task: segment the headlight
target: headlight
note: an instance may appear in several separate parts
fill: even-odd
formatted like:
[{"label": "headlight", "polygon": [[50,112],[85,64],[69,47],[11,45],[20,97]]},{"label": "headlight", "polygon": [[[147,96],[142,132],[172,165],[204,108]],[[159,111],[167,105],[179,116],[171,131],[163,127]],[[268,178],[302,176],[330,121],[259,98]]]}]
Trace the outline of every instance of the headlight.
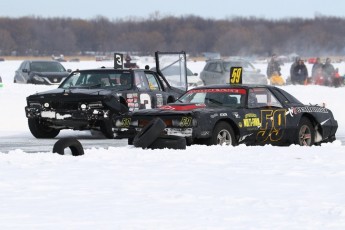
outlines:
[{"label": "headlight", "polygon": [[50,105],[47,101],[45,104],[44,102],[44,107],[47,108],[51,107],[50,106]]},{"label": "headlight", "polygon": [[44,82],[44,79],[42,77],[38,75],[34,75],[33,78],[35,80],[40,82]]},{"label": "headlight", "polygon": [[87,108],[86,104],[81,104],[80,107],[83,111],[84,110]]}]

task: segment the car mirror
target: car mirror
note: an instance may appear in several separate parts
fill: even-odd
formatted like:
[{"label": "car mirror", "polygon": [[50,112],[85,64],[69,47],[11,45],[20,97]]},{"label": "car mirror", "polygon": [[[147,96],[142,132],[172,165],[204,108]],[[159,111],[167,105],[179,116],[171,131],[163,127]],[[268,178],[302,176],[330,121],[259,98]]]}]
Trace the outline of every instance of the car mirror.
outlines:
[{"label": "car mirror", "polygon": [[72,72],[72,70],[71,69],[67,69],[67,72]]},{"label": "car mirror", "polygon": [[27,73],[29,72],[28,69],[22,69],[22,72]]},{"label": "car mirror", "polygon": [[197,76],[198,76],[198,73],[195,73],[192,75]]}]

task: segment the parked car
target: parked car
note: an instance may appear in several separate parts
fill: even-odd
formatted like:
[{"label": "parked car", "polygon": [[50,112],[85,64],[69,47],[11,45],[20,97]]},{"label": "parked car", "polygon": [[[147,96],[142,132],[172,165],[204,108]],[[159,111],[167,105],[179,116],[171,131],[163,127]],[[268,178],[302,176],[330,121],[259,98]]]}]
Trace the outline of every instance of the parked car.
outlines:
[{"label": "parked car", "polygon": [[200,74],[200,77],[204,84],[204,85],[219,84],[229,83],[230,71],[231,67],[242,67],[243,71],[243,84],[268,84],[268,80],[266,76],[260,72],[260,70],[255,68],[249,61],[243,59],[235,58],[225,60],[221,59],[217,59],[207,60],[204,68]]},{"label": "parked car", "polygon": [[[338,125],[331,111],[327,108],[315,105],[305,105],[285,91],[277,87],[268,85],[231,85],[227,84],[199,87],[189,90],[174,103],[156,109],[135,111],[131,114],[115,117],[115,130],[127,129],[133,133],[132,139],[142,135],[138,135],[144,127],[148,133],[147,125],[154,119],[159,118],[165,122],[164,134],[170,136],[181,136],[186,138],[190,144],[225,145],[236,145],[242,143],[248,145],[263,145],[267,144],[283,146],[293,144],[309,146],[334,141]],[[150,127],[154,130],[159,127]],[[136,140],[141,142],[145,140]]]},{"label": "parked car", "polygon": [[[27,97],[27,105],[25,109],[26,114],[30,131],[37,138],[53,138],[57,136],[62,129],[85,130],[97,130],[102,132],[106,138],[114,138],[112,116],[130,111],[142,109],[157,108],[175,100],[186,91],[186,88],[178,88],[171,85],[165,78],[154,71],[145,69],[111,68],[103,68],[96,69],[78,70],[72,72],[60,85],[57,89],[34,94]],[[175,56],[177,57],[171,61],[175,63],[180,63],[181,68],[185,67],[184,59],[179,61],[179,56],[186,54],[178,52],[179,53],[168,53],[171,58]],[[182,82],[174,82],[179,86],[183,85],[186,86],[186,77],[178,79]],[[156,61],[158,62],[166,53],[156,52]],[[114,65],[119,63],[123,66],[123,60],[115,59]]]},{"label": "parked car", "polygon": [[[203,83],[201,79],[199,78],[198,73],[193,73],[188,67],[186,72],[187,76],[187,80],[188,88],[189,89],[200,86],[203,86]],[[164,69],[161,69],[163,75],[168,79],[174,79],[174,77],[179,76],[180,76],[180,72],[179,74],[180,69],[179,66],[173,65],[175,66],[170,66]],[[156,67],[154,67],[150,69],[154,71],[156,70]]]},{"label": "parked car", "polygon": [[15,83],[35,84],[56,85],[60,84],[69,74],[72,70],[66,70],[64,66],[60,62],[56,61],[44,60],[24,60],[21,64],[17,70],[15,71],[14,82]]}]

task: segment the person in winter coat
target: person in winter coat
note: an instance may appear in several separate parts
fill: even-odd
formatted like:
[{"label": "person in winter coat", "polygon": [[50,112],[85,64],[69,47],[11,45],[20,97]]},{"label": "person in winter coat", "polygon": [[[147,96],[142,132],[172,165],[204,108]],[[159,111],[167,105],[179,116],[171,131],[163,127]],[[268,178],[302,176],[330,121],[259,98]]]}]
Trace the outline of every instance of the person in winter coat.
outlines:
[{"label": "person in winter coat", "polygon": [[325,78],[325,85],[332,85],[333,79],[335,73],[335,69],[333,65],[331,63],[331,59],[329,58],[327,58],[325,63],[322,68],[323,70],[323,74]]},{"label": "person in winter coat", "polygon": [[277,55],[275,54],[273,54],[271,59],[268,64],[267,69],[267,77],[270,79],[274,73],[278,73],[279,76],[281,76],[281,68],[277,58]]},{"label": "person in winter coat", "polygon": [[320,57],[317,57],[315,62],[312,67],[311,78],[312,76],[312,81],[315,82],[317,77],[319,76],[319,71],[320,67],[322,70],[323,63],[321,61]]},{"label": "person in winter coat", "polygon": [[292,70],[291,80],[292,84],[299,84],[303,85],[307,83],[306,82],[308,75],[308,71],[306,65],[305,65],[303,60],[299,60],[298,63]]}]

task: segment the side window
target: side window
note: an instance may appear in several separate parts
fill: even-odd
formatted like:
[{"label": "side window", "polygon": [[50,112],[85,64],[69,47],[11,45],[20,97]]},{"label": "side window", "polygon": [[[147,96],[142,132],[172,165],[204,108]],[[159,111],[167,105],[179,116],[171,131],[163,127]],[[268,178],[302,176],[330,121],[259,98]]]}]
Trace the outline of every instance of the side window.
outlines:
[{"label": "side window", "polygon": [[215,72],[221,72],[222,70],[222,68],[220,64],[218,63],[217,62]]},{"label": "side window", "polygon": [[150,90],[148,81],[144,72],[136,72],[135,75],[135,83],[136,87],[140,90]]},{"label": "side window", "polygon": [[255,89],[251,89],[249,90],[248,101],[248,108],[257,108],[270,106],[282,108],[282,106],[280,102],[277,99],[268,89],[264,88],[257,88]]},{"label": "side window", "polygon": [[149,73],[146,73],[147,81],[148,79],[149,89],[152,90],[156,90],[160,91],[161,89],[161,88],[156,78],[153,74]]}]

